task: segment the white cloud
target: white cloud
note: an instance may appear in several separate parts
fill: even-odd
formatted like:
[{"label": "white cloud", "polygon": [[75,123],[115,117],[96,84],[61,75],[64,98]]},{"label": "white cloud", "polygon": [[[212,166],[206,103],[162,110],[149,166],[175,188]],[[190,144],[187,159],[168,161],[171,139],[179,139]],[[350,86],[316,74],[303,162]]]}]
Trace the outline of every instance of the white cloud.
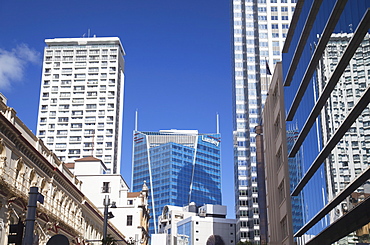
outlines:
[{"label": "white cloud", "polygon": [[36,51],[31,49],[25,44],[21,44],[15,48],[10,51],[5,50],[0,48],[0,89],[8,90],[11,88],[11,84],[15,82],[20,82],[23,78],[27,64],[32,63],[38,63],[40,59],[40,53]]}]

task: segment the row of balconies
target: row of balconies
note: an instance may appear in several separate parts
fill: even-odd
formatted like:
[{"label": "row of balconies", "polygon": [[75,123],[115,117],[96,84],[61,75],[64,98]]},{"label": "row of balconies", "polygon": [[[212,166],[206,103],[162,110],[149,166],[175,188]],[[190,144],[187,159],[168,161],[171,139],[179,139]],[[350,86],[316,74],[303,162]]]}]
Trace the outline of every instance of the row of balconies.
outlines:
[{"label": "row of balconies", "polygon": [[[114,120],[114,116],[110,116],[104,117],[106,116],[99,116],[97,119],[96,116],[85,116],[85,118],[76,116],[74,117],[62,117],[58,118],[58,121],[56,121],[56,116],[51,116],[53,117],[42,117],[40,120],[41,123],[44,123],[44,126],[46,126],[46,123],[49,122],[49,128],[55,128],[55,122],[59,123],[58,124],[58,128],[68,128],[69,120],[71,121],[71,128],[77,128],[76,124],[77,125],[81,125],[85,122],[85,126],[87,126],[92,123],[98,122],[98,128],[103,128],[107,126],[108,125],[113,125]],[[105,122],[107,124],[104,126]],[[81,127],[78,128],[82,128],[82,126]]]},{"label": "row of balconies", "polygon": [[[55,145],[55,149],[63,149],[67,148],[67,143],[56,143]],[[82,143],[84,148],[88,148],[93,147],[93,143],[91,142],[82,142],[84,143],[80,142]],[[105,142],[105,147],[109,147],[108,148],[112,147],[112,142]],[[51,141],[46,141],[49,143],[54,143]],[[78,150],[74,150],[72,151],[76,151]],[[73,144],[75,144],[74,142]],[[111,160],[110,158],[109,160]]]},{"label": "row of balconies", "polygon": [[[58,128],[63,128],[66,130],[57,130],[56,136],[57,135],[68,135],[68,126],[62,127],[59,124]],[[95,129],[85,129],[84,135],[91,135],[95,134]],[[105,129],[105,134],[108,135],[112,135],[113,133],[113,129]],[[40,129],[39,131],[39,135],[45,135],[46,132],[45,129]],[[73,131],[77,129],[78,130],[82,129],[84,127],[77,127],[77,126],[73,128],[70,129],[73,130]],[[97,128],[104,128],[108,125],[102,125]],[[42,125],[45,126],[46,126],[46,124]],[[88,126],[90,125],[86,125],[84,126]],[[95,126],[94,124],[93,126]],[[49,131],[50,133],[50,130]]]},{"label": "row of balconies", "polygon": [[[73,228],[77,230],[81,230],[82,228],[80,220],[80,216],[79,209],[75,211],[74,215],[71,214],[73,213],[66,205],[62,205],[62,202],[56,201],[51,191],[43,191],[47,189],[47,184],[44,186],[40,186],[40,191],[44,196],[44,204],[42,205],[43,211],[49,218],[53,215]],[[22,173],[15,170],[15,169],[8,168],[6,169],[1,169],[3,179],[11,186],[13,187],[13,191],[18,194],[23,195],[29,191],[29,188],[32,182],[32,180],[28,174]],[[71,197],[67,193],[66,198],[66,202],[72,200]],[[22,179],[19,177],[21,176],[25,177]],[[23,167],[22,169],[27,169]],[[55,183],[52,184],[55,185]]]},{"label": "row of balconies", "polygon": [[[115,76],[118,74],[114,73],[110,73],[108,74],[106,73],[101,73],[99,76],[99,73],[86,73],[88,74],[82,73],[78,73],[80,74],[74,74],[73,78],[79,79],[92,78],[106,78],[109,76]],[[52,79],[59,79],[60,77],[65,79],[69,79],[69,77],[72,77],[72,73],[62,73],[61,76],[58,74],[53,73]],[[52,74],[50,73],[45,73],[44,75],[46,79],[47,78]]]},{"label": "row of balconies", "polygon": [[45,57],[45,61],[47,62],[58,61],[80,61],[99,60],[117,60],[117,55],[106,55],[98,56],[100,55],[95,55],[93,56],[74,56],[76,57],[70,56],[66,56],[60,57],[62,56],[58,56],[50,57],[52,56]]},{"label": "row of balconies", "polygon": [[[75,70],[86,69],[87,67],[87,63],[85,62],[76,62],[73,67],[75,67]],[[48,61],[44,64],[49,67],[51,67],[51,65],[55,68],[60,68],[61,66],[60,62],[54,62],[53,65],[52,65],[51,61]],[[108,62],[107,61],[103,61],[100,63],[100,67],[104,67],[108,66]],[[62,63],[62,67],[68,66],[68,68],[62,68],[65,69],[72,69],[71,64],[66,64]],[[115,61],[111,61],[111,63],[115,63]],[[94,61],[94,63],[95,67],[97,65]],[[92,64],[88,64],[91,65],[93,65]]]},{"label": "row of balconies", "polygon": [[[71,67],[67,68],[62,68],[61,73],[71,73],[73,72],[73,68]],[[99,67],[89,67],[88,70],[88,72],[99,72]],[[75,68],[75,72],[86,72],[86,67],[78,67],[80,68]],[[116,72],[116,67],[109,67],[109,72]],[[51,68],[45,68],[45,72],[43,73],[51,73]],[[53,68],[54,72],[52,73],[58,72],[61,70],[58,68]],[[104,71],[105,73],[107,69],[100,69]]]},{"label": "row of balconies", "polygon": [[[61,87],[53,86],[51,89],[52,95],[56,95],[53,97],[56,97],[58,93],[56,92],[60,92],[58,97],[70,97],[71,94],[76,95],[80,94],[82,95],[86,94],[86,96],[90,97],[94,97],[98,96],[98,91],[99,93],[100,91],[99,96],[103,96],[103,98],[108,97],[114,97],[115,95],[115,91],[107,91],[106,92],[107,88],[105,85],[101,85],[99,90],[97,86],[93,87],[90,86],[85,90],[84,86],[75,86],[72,92],[71,91],[71,87]],[[50,95],[49,92],[43,92],[43,97],[47,97]],[[107,89],[111,89],[110,87]]]},{"label": "row of balconies", "polygon": [[[72,80],[61,80],[59,83],[59,80],[53,80],[53,85],[71,85],[72,83]],[[88,79],[87,84],[98,84],[99,80],[97,79]],[[43,82],[44,88],[48,88],[51,85],[50,80],[44,80],[44,84]],[[108,81],[108,85],[110,86],[115,84],[115,79],[109,79]],[[85,84],[86,80],[84,79],[80,79],[82,80],[74,80],[73,82],[76,83],[80,83],[80,82]],[[107,80],[101,80],[100,83],[103,83]],[[70,88],[70,86],[67,87]]]},{"label": "row of balconies", "polygon": [[[75,55],[73,54],[80,55],[90,54],[94,55],[99,54],[105,55],[109,54],[112,55],[116,55],[118,50],[103,51],[97,50],[88,50],[90,51],[84,50],[76,50],[76,52],[73,50],[66,52],[68,51],[62,51],[64,52],[59,51],[55,50],[57,51],[54,51],[54,56],[62,56],[60,55],[68,56]],[[53,55],[53,51],[51,50],[47,50],[45,56],[48,57],[49,57]]]}]

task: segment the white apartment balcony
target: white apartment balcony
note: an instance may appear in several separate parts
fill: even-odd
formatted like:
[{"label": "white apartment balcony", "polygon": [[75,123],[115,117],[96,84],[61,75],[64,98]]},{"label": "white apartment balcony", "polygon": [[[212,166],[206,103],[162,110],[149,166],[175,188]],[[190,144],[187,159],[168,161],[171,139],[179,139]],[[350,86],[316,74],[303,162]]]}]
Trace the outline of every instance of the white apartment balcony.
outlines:
[{"label": "white apartment balcony", "polygon": [[72,103],[84,103],[84,99],[78,98],[74,99],[72,99]]},{"label": "white apartment balcony", "polygon": [[91,118],[91,119],[86,118],[85,121],[85,123],[95,123],[96,121],[96,119],[95,118]]},{"label": "white apartment balcony", "polygon": [[76,61],[86,61],[87,59],[87,57],[85,56],[76,56]]},{"label": "white apartment balcony", "polygon": [[83,79],[81,78],[86,78],[86,74],[75,74],[74,77],[76,78]]},{"label": "white apartment balcony", "polygon": [[73,56],[63,56],[62,60],[65,61],[73,61]]},{"label": "white apartment balcony", "polygon": [[89,60],[99,60],[99,55],[90,55],[89,58]]},{"label": "white apartment balcony", "polygon": [[81,136],[70,136],[70,137],[69,141],[72,142],[79,142],[83,139],[82,138]]},{"label": "white apartment balcony", "polygon": [[91,136],[95,134],[95,130],[93,129],[89,129],[91,130],[85,130],[84,135],[87,136]]},{"label": "white apartment balcony", "polygon": [[67,148],[67,145],[64,143],[57,143],[55,146],[56,149],[63,149]]},{"label": "white apartment balcony", "polygon": [[89,85],[94,84],[98,84],[98,80],[96,79],[93,80],[89,79],[87,83],[87,84],[91,84]]}]

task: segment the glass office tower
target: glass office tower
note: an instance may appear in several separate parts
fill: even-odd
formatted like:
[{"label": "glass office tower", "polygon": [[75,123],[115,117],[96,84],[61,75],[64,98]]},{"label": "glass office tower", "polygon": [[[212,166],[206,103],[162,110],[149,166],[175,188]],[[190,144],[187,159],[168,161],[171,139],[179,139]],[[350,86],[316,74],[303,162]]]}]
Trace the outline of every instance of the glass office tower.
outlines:
[{"label": "glass office tower", "polygon": [[306,244],[352,244],[369,243],[370,191],[369,184],[370,172],[368,158],[370,151],[369,131],[370,119],[370,55],[369,50],[370,0],[357,0],[347,1],[329,0],[325,1],[298,1],[283,51],[283,77],[285,89],[286,120],[294,122],[300,132],[287,156],[294,157],[300,150],[303,154],[303,174],[292,192],[292,197],[304,193],[305,208],[307,220],[294,235],[298,237],[306,237]]},{"label": "glass office tower", "polygon": [[157,219],[166,205],[185,206],[194,201],[199,206],[205,204],[216,204],[221,205],[221,185],[220,134],[199,134],[197,130],[161,130],[158,132],[148,132],[134,131],[133,140],[133,166],[132,187],[133,191],[139,191],[144,180],[149,188],[149,207],[151,212],[150,229],[151,234],[157,233]]},{"label": "glass office tower", "polygon": [[[281,60],[281,50],[288,31],[290,20],[297,0],[232,0],[232,18],[233,31],[232,35],[233,45],[233,122],[234,151],[235,185],[235,212],[237,220],[237,241],[260,241],[258,195],[256,159],[256,146],[254,129],[260,122],[261,111],[268,89],[270,73],[267,66],[269,64],[272,72],[275,63]],[[259,207],[264,209],[267,207]]]}]

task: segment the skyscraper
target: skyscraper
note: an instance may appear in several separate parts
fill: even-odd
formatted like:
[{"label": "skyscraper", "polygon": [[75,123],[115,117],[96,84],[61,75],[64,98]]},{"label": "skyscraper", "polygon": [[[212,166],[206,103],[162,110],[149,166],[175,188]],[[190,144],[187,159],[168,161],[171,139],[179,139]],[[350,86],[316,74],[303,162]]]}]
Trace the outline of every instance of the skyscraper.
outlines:
[{"label": "skyscraper", "polygon": [[104,161],[110,173],[120,173],[120,163],[124,86],[124,57],[125,53],[118,37],[94,37],[92,38],[58,38],[45,40],[46,46],[44,52],[44,57],[37,128],[37,136],[43,140],[47,147],[52,150],[63,162],[72,162],[77,159],[89,156],[94,156]]},{"label": "skyscraper", "polygon": [[269,82],[269,70],[268,63],[272,67],[277,61],[281,60],[281,50],[288,31],[290,20],[297,0],[233,0],[233,63],[234,68],[233,79],[233,106],[234,124],[233,128],[234,144],[235,192],[235,210],[237,221],[237,241],[241,240],[260,241],[258,195],[255,134],[254,128],[258,125]]},{"label": "skyscraper", "polygon": [[157,233],[157,219],[160,215],[165,205],[185,206],[193,202],[200,206],[204,204],[221,204],[221,190],[220,147],[220,134],[199,134],[197,130],[161,130],[158,132],[148,132],[134,131],[133,140],[133,170],[132,185],[133,191],[139,191],[144,180],[149,188],[149,207],[151,211],[150,230],[151,234]]},{"label": "skyscraper", "polygon": [[353,244],[368,243],[370,192],[369,184],[370,172],[368,157],[370,150],[369,138],[370,112],[369,106],[370,100],[370,63],[369,54],[370,0],[339,1],[330,0],[326,1],[299,1],[284,47],[283,62],[283,79],[285,100],[286,120],[294,122],[299,131],[298,135],[287,156],[293,157],[302,152],[302,174],[290,195],[295,196],[303,193],[307,220],[293,236],[297,237],[306,237],[310,239],[306,244]]}]

